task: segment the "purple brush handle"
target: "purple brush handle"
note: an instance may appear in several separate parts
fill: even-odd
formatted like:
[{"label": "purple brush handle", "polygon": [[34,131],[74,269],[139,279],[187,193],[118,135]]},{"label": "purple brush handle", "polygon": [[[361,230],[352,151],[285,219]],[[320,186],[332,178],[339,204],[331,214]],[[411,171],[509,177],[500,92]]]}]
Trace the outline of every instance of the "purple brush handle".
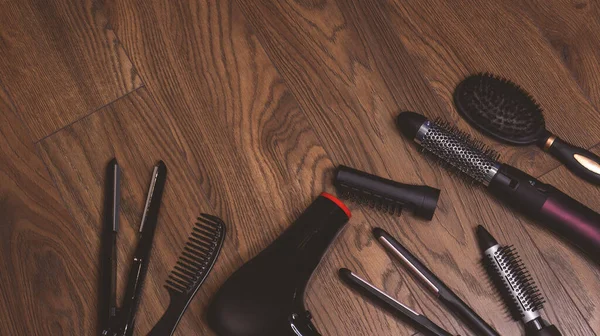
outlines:
[{"label": "purple brush handle", "polygon": [[537,219],[542,223],[545,224],[583,250],[587,252],[590,257],[596,261],[600,260],[600,215],[592,210],[557,190],[554,191],[548,198],[541,208]]},{"label": "purple brush handle", "polygon": [[584,205],[549,184],[545,184],[515,167],[502,164],[488,186],[488,190],[497,197],[520,212],[535,220],[542,226],[554,231],[558,236],[567,240],[589,255],[592,260],[600,264],[600,215]]}]

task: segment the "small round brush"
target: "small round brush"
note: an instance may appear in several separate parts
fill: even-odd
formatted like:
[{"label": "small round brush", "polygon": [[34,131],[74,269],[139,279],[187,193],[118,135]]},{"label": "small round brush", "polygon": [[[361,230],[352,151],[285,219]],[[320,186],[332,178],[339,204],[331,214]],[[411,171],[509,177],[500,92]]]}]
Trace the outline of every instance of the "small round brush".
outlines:
[{"label": "small round brush", "polygon": [[516,320],[521,320],[525,325],[526,336],[561,336],[561,334],[555,326],[548,323],[541,317],[540,310],[543,308],[544,300],[528,271],[513,247],[509,246],[501,246],[483,226],[479,225],[477,229],[477,235],[482,252],[484,256],[484,261],[490,277],[503,297],[506,305]]}]

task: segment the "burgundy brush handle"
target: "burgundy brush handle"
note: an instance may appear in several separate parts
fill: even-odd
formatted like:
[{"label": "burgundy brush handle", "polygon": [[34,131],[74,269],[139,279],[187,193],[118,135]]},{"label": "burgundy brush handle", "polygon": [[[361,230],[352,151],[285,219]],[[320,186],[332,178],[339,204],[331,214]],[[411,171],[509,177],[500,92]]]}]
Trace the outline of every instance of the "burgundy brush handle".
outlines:
[{"label": "burgundy brush handle", "polygon": [[555,189],[549,196],[539,212],[538,219],[541,223],[544,223],[552,229],[583,250],[587,252],[590,257],[596,261],[600,260],[600,215],[592,210],[561,192]]},{"label": "burgundy brush handle", "polygon": [[589,255],[592,260],[600,265],[600,214],[592,210],[551,185],[543,183],[522,171],[509,165],[502,164],[489,184],[488,190],[497,197],[513,208],[533,219],[541,226],[550,229],[560,237],[565,239]]}]

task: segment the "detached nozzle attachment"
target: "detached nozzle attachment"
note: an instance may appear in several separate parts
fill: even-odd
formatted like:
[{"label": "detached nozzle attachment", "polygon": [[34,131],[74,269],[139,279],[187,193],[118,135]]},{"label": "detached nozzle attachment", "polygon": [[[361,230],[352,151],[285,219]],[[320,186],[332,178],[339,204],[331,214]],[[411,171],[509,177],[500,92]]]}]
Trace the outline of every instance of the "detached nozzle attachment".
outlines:
[{"label": "detached nozzle attachment", "polygon": [[345,198],[366,204],[372,207],[385,212],[399,215],[402,209],[407,209],[413,212],[417,216],[428,220],[432,220],[440,194],[440,190],[429,186],[404,184],[377,176],[345,166],[339,165],[336,171],[334,184],[341,198]]}]

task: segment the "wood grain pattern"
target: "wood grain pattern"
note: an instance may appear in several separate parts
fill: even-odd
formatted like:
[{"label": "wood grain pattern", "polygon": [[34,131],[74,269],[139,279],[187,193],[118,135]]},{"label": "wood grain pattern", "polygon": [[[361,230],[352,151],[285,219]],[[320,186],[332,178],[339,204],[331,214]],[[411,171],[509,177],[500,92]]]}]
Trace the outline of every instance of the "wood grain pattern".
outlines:
[{"label": "wood grain pattern", "polygon": [[[447,282],[467,299],[484,317],[493,322],[502,334],[517,334],[519,329],[497,313],[498,306],[488,288],[483,287],[479,281],[483,276],[477,264],[477,251],[472,229],[476,223],[485,223],[505,241],[524,247],[523,256],[537,276],[543,292],[556,303],[547,309],[548,318],[560,321],[566,332],[575,335],[589,335],[592,330],[569,297],[554,272],[541,257],[520,219],[476,189],[466,191],[462,182],[449,177],[435,165],[422,158],[399,137],[391,121],[397,113],[398,106],[424,112],[430,116],[444,116],[455,121],[448,99],[436,99],[431,88],[437,89],[427,78],[415,71],[421,62],[411,53],[410,47],[396,34],[399,30],[391,19],[390,8],[379,2],[321,2],[317,5],[289,1],[252,3],[240,1],[240,5],[259,35],[268,53],[311,120],[319,136],[337,138],[343,141],[324,141],[324,148],[346,162],[359,167],[369,164],[374,172],[402,181],[421,181],[444,189],[440,208],[433,223],[426,225],[407,217],[398,222],[389,221],[384,225],[394,232],[438,273],[448,275]],[[414,294],[424,302],[426,314],[442,320],[444,325],[451,324],[456,332],[464,333],[462,327],[450,321],[454,319],[431,302],[406,280]],[[491,62],[501,62],[501,55],[490,55]],[[345,116],[334,123],[329,122],[332,116]],[[581,104],[587,104],[589,110],[594,111],[585,99],[580,99]],[[406,169],[406,162],[412,162],[412,169]],[[363,99],[364,95],[370,95],[370,100]],[[354,155],[353,150],[366,156]],[[360,103],[374,102],[372,106]],[[261,20],[266,15],[271,20]]]},{"label": "wood grain pattern", "polygon": [[[522,327],[507,317],[482,268],[473,227],[483,223],[501,242],[515,245],[548,301],[544,315],[567,336],[600,334],[600,271],[577,252],[536,225],[511,212],[481,189],[446,172],[399,135],[393,121],[400,110],[415,110],[431,117],[441,117],[474,134],[455,112],[451,99],[452,89],[461,78],[474,71],[490,71],[509,77],[526,87],[543,105],[550,130],[600,154],[600,121],[595,37],[599,34],[596,3],[570,3],[564,0],[522,2],[467,2],[374,0],[266,0],[184,1],[68,0],[47,2],[0,0],[0,103],[0,161],[0,212],[2,236],[0,243],[0,320],[0,335],[93,335],[96,328],[99,243],[105,164],[115,156],[123,168],[121,226],[119,237],[119,295],[123,290],[153,164],[163,158],[169,170],[151,263],[138,316],[136,334],[146,335],[169,302],[163,283],[187,238],[195,218],[201,211],[222,216],[228,226],[228,236],[220,260],[179,324],[176,335],[214,335],[203,317],[210,298],[230,274],[276,238],[322,190],[331,191],[332,167],[341,163],[405,183],[424,184],[443,189],[434,220],[422,221],[407,213],[395,218],[352,204],[353,216],[324,259],[310,283],[306,300],[317,327],[325,335],[418,335],[414,329],[372,305],[340,283],[336,270],[346,266],[455,334],[472,334],[371,238],[372,227],[386,228],[503,335],[521,335]],[[537,175],[600,212],[599,189],[579,180],[538,149],[508,147],[486,140],[502,153],[504,160]]]},{"label": "wood grain pattern", "polygon": [[98,10],[96,1],[47,1],[27,0],[25,1],[0,1],[0,78],[15,101],[17,110],[31,133],[32,140],[36,141],[110,102],[141,85],[140,79],[102,13]]},{"label": "wood grain pattern", "polygon": [[81,232],[73,222],[58,193],[54,188],[46,167],[38,157],[25,129],[15,113],[11,98],[7,95],[0,83],[0,175],[0,269],[0,298],[0,335],[65,335],[84,330],[89,330],[93,321],[89,315],[82,313],[93,287],[96,267],[90,264],[91,252],[77,239]]},{"label": "wood grain pattern", "polygon": [[515,14],[528,17],[534,23],[550,44],[570,72],[574,79],[581,87],[583,91],[596,107],[600,106],[600,79],[596,67],[600,59],[597,51],[600,46],[600,23],[597,18],[600,14],[600,7],[597,1],[581,1],[562,0],[553,2],[541,1],[513,1],[509,3],[515,8]]}]

